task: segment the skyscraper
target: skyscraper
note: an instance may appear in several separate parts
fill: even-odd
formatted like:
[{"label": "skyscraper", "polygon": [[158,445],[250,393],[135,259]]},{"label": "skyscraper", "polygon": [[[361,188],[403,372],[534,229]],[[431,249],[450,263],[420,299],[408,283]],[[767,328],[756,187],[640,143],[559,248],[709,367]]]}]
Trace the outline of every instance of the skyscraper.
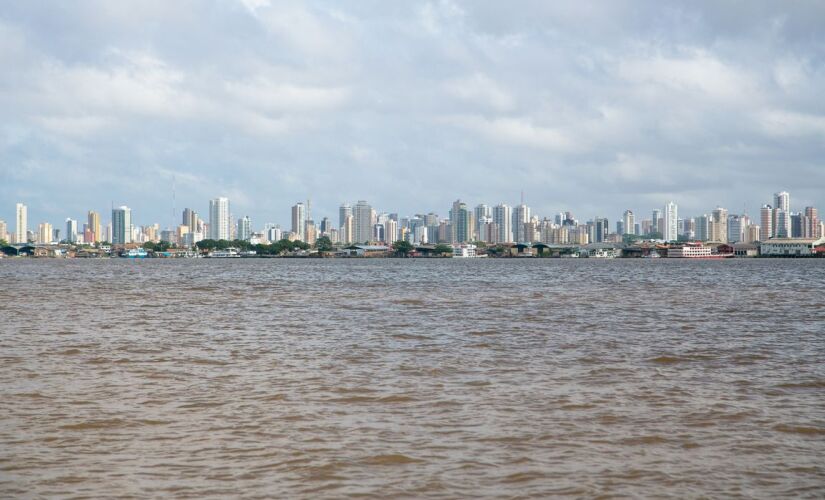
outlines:
[{"label": "skyscraper", "polygon": [[124,244],[132,242],[132,231],[131,210],[126,206],[122,206],[112,210],[112,244]]},{"label": "skyscraper", "polygon": [[298,240],[306,242],[306,208],[303,202],[298,202],[291,208],[291,231],[297,236]]},{"label": "skyscraper", "polygon": [[8,241],[7,238],[8,238],[7,231],[7,225],[5,221],[4,220],[0,220],[0,240],[4,240]]},{"label": "skyscraper", "polygon": [[353,209],[353,232],[354,242],[359,243],[367,242],[371,240],[372,232],[372,208],[365,200],[359,200]]},{"label": "skyscraper", "polygon": [[820,222],[818,216],[818,210],[814,207],[806,207],[804,212],[807,219],[807,227],[804,233],[810,238],[818,238],[824,235],[819,235]]},{"label": "skyscraper", "polygon": [[735,214],[728,217],[727,234],[727,241],[730,243],[734,243],[741,242],[744,237],[744,232],[746,228],[745,218]]},{"label": "skyscraper", "polygon": [[651,233],[660,233],[664,238],[664,227],[662,217],[662,213],[659,209],[654,209],[652,213],[651,228]]},{"label": "skyscraper", "polygon": [[773,210],[771,206],[766,204],[761,207],[760,214],[760,236],[759,238],[761,242],[765,242],[769,239],[774,236],[773,225]]},{"label": "skyscraper", "polygon": [[[100,213],[93,211],[89,211],[87,215],[87,220],[89,229],[92,234],[92,241],[97,242],[103,241],[103,235],[102,231]],[[91,241],[86,242],[91,244]]]},{"label": "skyscraper", "polygon": [[48,244],[52,242],[53,231],[52,224],[45,222],[38,225],[38,231],[37,242],[41,244]]},{"label": "skyscraper", "polygon": [[596,218],[594,221],[594,242],[604,242],[607,238],[609,230],[609,226],[608,219],[604,218]]},{"label": "skyscraper", "polygon": [[339,208],[339,228],[343,226],[346,220],[346,216],[350,216],[353,214],[351,205],[344,203]]},{"label": "skyscraper", "polygon": [[484,204],[478,204],[474,209],[474,220],[475,224],[474,231],[474,236],[479,239],[483,240],[482,231],[483,224],[485,219],[490,218],[492,214],[491,209],[488,205]]},{"label": "skyscraper", "polygon": [[785,238],[790,237],[790,194],[784,191],[774,194],[773,229],[773,237]]},{"label": "skyscraper", "polygon": [[623,224],[624,234],[635,234],[635,218],[634,213],[630,210],[626,210],[623,215]]},{"label": "skyscraper", "polygon": [[664,215],[662,223],[661,221],[662,233],[662,238],[666,241],[676,241],[678,238],[678,206],[672,201],[666,204],[664,208]]},{"label": "skyscraper", "polygon": [[198,214],[193,210],[189,208],[184,208],[182,215],[182,224],[188,226],[190,232],[197,232],[198,228],[197,229]]},{"label": "skyscraper", "polygon": [[506,204],[499,204],[493,208],[493,222],[496,226],[498,231],[497,242],[504,243],[509,243],[513,241],[512,224],[512,210],[510,206]]},{"label": "skyscraper", "polygon": [[451,223],[451,229],[452,233],[451,238],[453,243],[465,243],[470,241],[471,237],[471,219],[470,214],[465,203],[461,202],[460,200],[456,200],[453,204],[449,214]]},{"label": "skyscraper", "polygon": [[527,237],[525,223],[530,222],[530,208],[526,205],[522,203],[514,208],[512,214],[512,222],[513,240],[518,243],[521,242],[526,242]]},{"label": "skyscraper", "polygon": [[27,222],[27,205],[20,203],[16,203],[16,216],[15,239],[15,243],[22,244],[27,243],[28,236],[27,235],[28,231]]},{"label": "skyscraper", "polygon": [[69,242],[69,243],[73,243],[77,242],[77,231],[78,233],[77,221],[67,217],[66,222],[66,231],[65,240]]},{"label": "skyscraper", "polygon": [[712,211],[711,218],[712,222],[711,233],[709,236],[710,241],[724,243],[728,243],[728,210],[720,207],[718,207]]},{"label": "skyscraper", "polygon": [[348,244],[353,242],[354,234],[354,217],[350,214],[346,214],[344,220],[344,221],[340,229],[340,239],[342,243]]},{"label": "skyscraper", "polygon": [[248,215],[242,218],[237,220],[237,229],[236,233],[238,239],[242,241],[246,241],[250,239],[252,235],[251,224],[251,220]]},{"label": "skyscraper", "polygon": [[230,202],[229,199],[225,197],[219,197],[209,201],[209,238],[215,240],[231,240]]}]

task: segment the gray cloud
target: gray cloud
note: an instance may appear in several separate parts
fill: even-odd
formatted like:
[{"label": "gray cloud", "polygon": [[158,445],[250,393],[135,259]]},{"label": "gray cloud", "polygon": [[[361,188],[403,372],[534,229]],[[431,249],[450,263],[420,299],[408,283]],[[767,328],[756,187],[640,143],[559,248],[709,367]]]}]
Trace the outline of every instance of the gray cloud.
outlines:
[{"label": "gray cloud", "polygon": [[31,223],[83,216],[87,209],[106,210],[110,203],[131,205],[138,223],[172,224],[172,177],[176,178],[178,211],[187,205],[205,213],[209,197],[229,195],[235,216],[250,215],[257,227],[268,221],[287,224],[290,204],[312,197],[315,216],[334,216],[339,202],[366,199],[379,209],[409,214],[428,210],[445,215],[455,197],[474,203],[517,202],[521,189],[534,210],[546,216],[569,208],[582,218],[605,215],[614,220],[627,207],[643,214],[673,198],[686,216],[701,214],[718,205],[754,213],[777,190],[790,190],[795,209],[811,203],[825,210],[825,103],[820,96],[825,84],[825,6],[820,2],[575,2],[527,2],[505,7],[499,2],[277,2],[264,0],[185,2],[5,2],[0,17],[0,133],[0,218],[11,221],[16,200],[28,203]]}]

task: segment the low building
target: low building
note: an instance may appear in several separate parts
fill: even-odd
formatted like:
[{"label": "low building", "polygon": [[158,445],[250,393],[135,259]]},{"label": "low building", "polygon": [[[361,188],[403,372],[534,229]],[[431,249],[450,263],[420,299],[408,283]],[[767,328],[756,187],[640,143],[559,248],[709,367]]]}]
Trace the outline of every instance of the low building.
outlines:
[{"label": "low building", "polygon": [[759,254],[759,245],[754,243],[737,243],[733,245],[735,257],[757,257]]},{"label": "low building", "polygon": [[344,250],[348,256],[368,257],[386,257],[389,253],[389,247],[380,245],[352,245],[344,249]]},{"label": "low building", "polygon": [[770,239],[760,244],[760,255],[765,256],[799,257],[814,256],[816,248],[825,244],[825,237],[821,238],[815,239],[787,238],[776,238]]},{"label": "low building", "polygon": [[477,249],[476,245],[472,244],[452,244],[453,252],[452,256],[455,258],[472,258],[477,257],[476,251]]}]

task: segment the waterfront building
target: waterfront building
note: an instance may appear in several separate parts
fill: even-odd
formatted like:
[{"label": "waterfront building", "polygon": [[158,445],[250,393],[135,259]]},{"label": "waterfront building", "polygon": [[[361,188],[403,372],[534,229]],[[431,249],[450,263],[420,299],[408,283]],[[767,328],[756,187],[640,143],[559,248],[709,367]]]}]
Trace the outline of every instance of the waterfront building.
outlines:
[{"label": "waterfront building", "polygon": [[678,238],[678,230],[677,226],[678,220],[678,206],[672,201],[666,204],[664,208],[663,218],[661,223],[662,227],[661,234],[662,232],[662,238],[666,241],[676,241]]},{"label": "waterfront building", "polygon": [[231,238],[230,207],[230,202],[228,198],[224,197],[219,197],[209,201],[209,238],[215,240],[228,240]]},{"label": "waterfront building", "polygon": [[112,229],[111,244],[124,244],[132,242],[132,228],[131,209],[124,205],[112,210]]},{"label": "waterfront building", "polygon": [[248,215],[242,218],[238,219],[236,232],[238,240],[247,241],[251,238],[252,234],[251,220]]},{"label": "waterfront building", "polygon": [[[78,239],[78,230],[77,221],[67,217],[66,222],[66,241],[70,243],[76,243]],[[2,231],[0,231],[0,235],[2,235]]]},{"label": "waterfront building", "polygon": [[15,239],[15,243],[22,244],[27,243],[28,239],[27,212],[27,206],[22,203],[16,203],[16,216]]},{"label": "waterfront building", "polygon": [[452,255],[453,258],[473,258],[477,257],[476,250],[477,250],[476,245],[472,244],[463,243],[461,244],[453,244],[452,247],[453,250]]},{"label": "waterfront building", "polygon": [[766,241],[774,236],[773,225],[773,208],[768,204],[762,206],[760,213],[760,241]]},{"label": "waterfront building", "polygon": [[620,234],[635,234],[635,228],[636,226],[634,213],[630,210],[626,210],[623,215],[622,219],[623,225],[623,232]]},{"label": "waterfront building", "polygon": [[699,244],[686,244],[675,247],[672,247],[667,250],[667,258],[709,258],[712,254],[712,247]]},{"label": "waterfront building", "polygon": [[361,244],[371,241],[371,236],[373,224],[373,209],[365,200],[359,200],[353,208],[353,241],[360,244]]},{"label": "waterfront building", "polygon": [[497,243],[508,243],[513,242],[512,223],[512,208],[506,204],[499,204],[493,208],[493,223],[498,227],[498,234],[496,240]]},{"label": "waterfront building", "polygon": [[297,239],[301,241],[305,241],[306,236],[305,232],[306,228],[305,227],[307,218],[306,207],[303,202],[297,202],[291,209],[291,231],[297,235]]},{"label": "waterfront building", "polygon": [[764,256],[792,256],[796,257],[809,256],[813,255],[814,249],[825,244],[825,238],[775,238],[760,243],[760,254]]}]

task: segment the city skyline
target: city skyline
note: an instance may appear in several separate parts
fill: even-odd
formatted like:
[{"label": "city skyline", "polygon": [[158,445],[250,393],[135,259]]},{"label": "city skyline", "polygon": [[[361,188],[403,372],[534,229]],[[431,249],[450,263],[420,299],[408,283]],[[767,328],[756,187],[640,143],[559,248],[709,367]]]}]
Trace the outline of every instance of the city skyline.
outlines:
[{"label": "city skyline", "polygon": [[719,203],[733,212],[756,214],[777,185],[793,193],[800,206],[825,206],[825,156],[821,27],[825,6],[812,2],[739,4],[650,2],[583,4],[528,2],[504,12],[482,2],[437,1],[395,5],[312,2],[293,5],[261,1],[207,3],[206,9],[185,2],[144,4],[84,2],[75,5],[11,3],[0,12],[1,60],[14,70],[0,76],[0,218],[12,220],[9,205],[23,199],[31,207],[30,220],[55,220],[93,208],[103,212],[124,203],[145,218],[171,226],[173,207],[198,206],[218,193],[232,199],[234,215],[267,221],[298,199],[313,199],[315,213],[334,214],[341,202],[362,199],[408,214],[458,198],[516,205],[522,190],[531,209],[544,214],[562,207],[577,213],[618,217],[628,208],[643,209],[677,199],[682,213],[699,213]]},{"label": "city skyline", "polygon": [[746,242],[776,238],[817,238],[825,233],[817,206],[804,206],[794,211],[791,194],[785,190],[774,193],[770,203],[763,204],[757,217],[747,213],[736,213],[718,205],[700,215],[680,215],[678,204],[671,200],[662,207],[649,210],[651,218],[645,219],[643,213],[627,209],[617,218],[576,214],[569,210],[542,215],[523,202],[517,205],[480,203],[473,207],[460,199],[454,201],[445,215],[424,210],[405,215],[372,205],[364,199],[354,204],[342,203],[338,209],[338,226],[331,222],[334,218],[324,214],[316,221],[311,213],[312,201],[299,201],[292,206],[290,224],[284,226],[271,220],[254,222],[248,215],[239,217],[231,211],[231,201],[226,196],[210,199],[206,218],[200,218],[198,210],[189,207],[182,209],[175,225],[164,227],[159,222],[139,224],[132,217],[132,209],[124,205],[112,209],[111,218],[102,231],[100,214],[92,210],[88,211],[88,222],[81,225],[72,217],[65,218],[65,232],[60,236],[60,224],[54,225],[46,221],[37,224],[36,231],[28,227],[28,205],[16,202],[16,216],[13,227],[0,218],[0,238],[20,243],[21,234],[40,242],[66,241],[99,242],[103,240],[118,244],[148,241],[164,241],[190,247],[202,239],[278,241],[282,238],[294,239],[313,244],[321,236],[330,237],[335,244],[372,241],[391,242],[402,239],[416,243],[437,242],[470,242],[479,240],[491,243],[526,242],[575,242],[582,243],[616,241],[624,235],[645,236],[668,241]]}]

